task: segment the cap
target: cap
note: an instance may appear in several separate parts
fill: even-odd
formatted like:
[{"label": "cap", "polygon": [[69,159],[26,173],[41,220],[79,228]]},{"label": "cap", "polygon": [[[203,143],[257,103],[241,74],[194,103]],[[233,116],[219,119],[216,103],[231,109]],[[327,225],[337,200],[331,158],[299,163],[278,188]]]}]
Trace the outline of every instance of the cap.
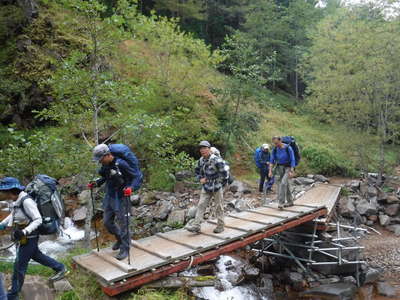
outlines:
[{"label": "cap", "polygon": [[263,144],[262,147],[263,151],[264,150],[270,149],[270,148],[269,144]]},{"label": "cap", "polygon": [[0,189],[1,191],[15,189],[24,190],[26,186],[22,186],[17,178],[11,177],[5,177],[0,180]]},{"label": "cap", "polygon": [[93,160],[96,161],[100,161],[103,156],[109,153],[110,153],[110,151],[109,147],[105,144],[100,144],[95,147],[94,146],[93,153]]},{"label": "cap", "polygon": [[206,147],[210,148],[211,146],[211,144],[207,141],[202,141],[199,143],[199,147]]}]

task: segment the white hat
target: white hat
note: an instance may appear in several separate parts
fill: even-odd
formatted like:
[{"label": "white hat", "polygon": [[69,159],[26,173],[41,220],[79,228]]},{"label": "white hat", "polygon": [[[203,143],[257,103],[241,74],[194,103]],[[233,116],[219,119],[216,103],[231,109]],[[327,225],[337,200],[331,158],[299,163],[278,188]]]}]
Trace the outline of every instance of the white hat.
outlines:
[{"label": "white hat", "polygon": [[270,148],[269,144],[262,144],[262,146],[261,146],[263,150],[270,149]]},{"label": "white hat", "polygon": [[102,158],[104,156],[109,153],[110,153],[110,150],[108,146],[104,144],[100,144],[95,147],[94,146],[93,153],[93,160],[96,161],[100,161]]}]

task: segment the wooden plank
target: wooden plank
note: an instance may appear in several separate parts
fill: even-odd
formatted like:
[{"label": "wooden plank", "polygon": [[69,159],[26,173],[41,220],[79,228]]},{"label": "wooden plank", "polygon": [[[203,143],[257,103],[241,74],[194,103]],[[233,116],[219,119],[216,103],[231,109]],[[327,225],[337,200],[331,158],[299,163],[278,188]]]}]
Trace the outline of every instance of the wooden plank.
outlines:
[{"label": "wooden plank", "polygon": [[245,221],[250,222],[252,222],[263,225],[270,225],[274,223],[270,222],[264,222],[257,220],[241,217],[231,214],[230,213],[229,217],[234,218]]},{"label": "wooden plank", "polygon": [[133,267],[133,266],[126,263],[118,260],[112,256],[108,254],[103,250],[97,251],[93,250],[95,251],[92,251],[93,254],[98,256],[102,259],[115,266],[123,271],[127,273],[132,272],[137,270]]},{"label": "wooden plank", "polygon": [[224,239],[227,241],[230,241],[242,238],[243,236],[247,236],[248,235],[248,231],[240,229],[240,230],[232,228],[225,227],[225,230],[221,233],[217,234],[213,233],[215,226],[216,225],[206,222],[201,226],[201,233],[204,234]]},{"label": "wooden plank", "polygon": [[[172,256],[165,256],[159,253],[155,250],[152,250],[153,248],[148,248],[141,245],[140,243],[136,242],[132,242],[132,244],[134,248],[138,248],[145,252],[149,253],[149,254],[162,259],[166,261],[172,258],[170,257]],[[159,249],[160,248],[156,245],[152,245],[157,247],[154,247],[157,249]]]},{"label": "wooden plank", "polygon": [[[197,250],[199,248],[195,247],[194,247],[188,244],[181,242],[180,241],[171,239],[167,237],[160,233],[159,233],[154,234],[158,237],[163,239],[169,241],[178,245],[180,245],[193,250]],[[175,252],[175,249],[174,250]]]}]

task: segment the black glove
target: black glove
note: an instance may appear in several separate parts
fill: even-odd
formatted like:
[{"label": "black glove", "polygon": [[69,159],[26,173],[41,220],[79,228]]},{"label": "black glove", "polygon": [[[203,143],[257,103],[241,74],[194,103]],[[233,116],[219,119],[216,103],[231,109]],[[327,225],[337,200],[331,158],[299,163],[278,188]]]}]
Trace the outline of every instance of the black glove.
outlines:
[{"label": "black glove", "polygon": [[19,229],[16,229],[13,234],[13,237],[15,241],[20,241],[25,235],[23,231]]}]

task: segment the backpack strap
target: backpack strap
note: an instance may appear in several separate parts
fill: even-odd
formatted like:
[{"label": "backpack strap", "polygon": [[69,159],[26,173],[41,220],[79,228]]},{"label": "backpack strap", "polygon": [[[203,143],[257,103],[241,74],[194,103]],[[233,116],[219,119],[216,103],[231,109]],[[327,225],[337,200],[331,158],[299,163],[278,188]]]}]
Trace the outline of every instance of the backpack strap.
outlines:
[{"label": "backpack strap", "polygon": [[23,203],[24,205],[24,201],[29,198],[32,198],[28,195],[24,196],[21,200],[21,202],[19,206],[16,207],[20,209],[21,209],[21,210],[25,216],[29,219],[30,222],[32,222],[32,218],[26,213]]}]

